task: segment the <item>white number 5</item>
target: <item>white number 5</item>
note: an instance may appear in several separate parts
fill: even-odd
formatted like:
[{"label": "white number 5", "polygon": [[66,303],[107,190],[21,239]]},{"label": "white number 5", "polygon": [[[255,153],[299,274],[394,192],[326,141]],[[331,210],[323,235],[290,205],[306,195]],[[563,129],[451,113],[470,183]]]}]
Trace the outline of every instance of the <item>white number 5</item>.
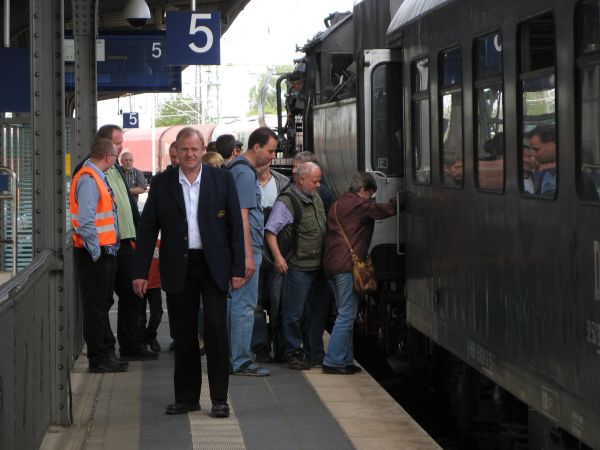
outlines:
[{"label": "white number 5", "polygon": [[152,57],[156,59],[161,57],[162,53],[161,44],[161,42],[154,42],[152,43],[152,47],[151,54],[152,52]]},{"label": "white number 5", "polygon": [[193,35],[197,33],[205,33],[207,40],[206,44],[202,47],[198,47],[195,43],[190,43],[189,48],[193,51],[197,53],[204,53],[210,50],[213,44],[213,34],[209,27],[203,26],[198,26],[197,23],[200,20],[207,19],[211,19],[211,14],[192,14],[191,17],[189,34]]}]

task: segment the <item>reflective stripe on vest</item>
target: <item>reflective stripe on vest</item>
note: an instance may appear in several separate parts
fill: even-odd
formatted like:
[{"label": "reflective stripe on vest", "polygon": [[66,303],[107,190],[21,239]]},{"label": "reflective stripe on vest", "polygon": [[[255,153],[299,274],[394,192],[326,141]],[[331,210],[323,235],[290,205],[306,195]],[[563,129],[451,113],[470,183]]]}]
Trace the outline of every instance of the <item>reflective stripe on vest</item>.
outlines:
[{"label": "reflective stripe on vest", "polygon": [[96,229],[100,246],[113,245],[117,243],[117,233],[114,216],[113,207],[113,199],[105,183],[99,175],[90,167],[85,166],[72,178],[70,190],[70,203],[71,223],[75,230],[73,237],[73,243],[74,247],[84,247],[84,241],[77,233],[79,228],[78,209],[78,205],[75,193],[79,179],[84,174],[90,175],[95,181],[99,191],[99,197],[96,209],[95,222]]}]

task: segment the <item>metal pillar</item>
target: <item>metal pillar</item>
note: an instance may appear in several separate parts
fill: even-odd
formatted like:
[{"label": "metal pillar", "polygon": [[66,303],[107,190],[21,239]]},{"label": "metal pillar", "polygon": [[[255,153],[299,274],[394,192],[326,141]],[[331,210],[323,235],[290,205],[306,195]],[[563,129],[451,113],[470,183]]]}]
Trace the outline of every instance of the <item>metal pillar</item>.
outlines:
[{"label": "metal pillar", "polygon": [[69,320],[63,304],[63,247],[65,239],[64,179],[64,94],[63,45],[64,13],[63,0],[30,0],[30,34],[32,107],[33,177],[34,195],[33,199],[34,259],[48,248],[52,253],[48,298],[49,320],[50,379],[51,415],[53,423],[67,424],[69,420],[68,399],[67,329]]},{"label": "metal pillar", "polygon": [[97,13],[97,0],[72,0],[73,18],[73,29],[75,44],[75,93],[76,129],[71,142],[75,144],[72,156],[72,167],[89,154],[97,126],[97,92],[96,59]]}]

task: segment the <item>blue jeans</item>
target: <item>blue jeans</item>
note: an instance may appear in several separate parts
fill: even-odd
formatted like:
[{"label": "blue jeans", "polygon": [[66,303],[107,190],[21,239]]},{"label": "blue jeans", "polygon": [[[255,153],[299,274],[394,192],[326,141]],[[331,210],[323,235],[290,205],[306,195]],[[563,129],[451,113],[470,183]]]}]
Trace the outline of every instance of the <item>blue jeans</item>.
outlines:
[{"label": "blue jeans", "polygon": [[319,270],[309,271],[302,271],[288,270],[284,280],[282,303],[282,328],[284,344],[284,353],[287,358],[298,351],[302,351],[302,346],[303,336],[301,326],[305,305],[311,290],[319,273]]},{"label": "blue jeans", "polygon": [[338,310],[338,314],[333,328],[329,343],[328,349],[323,362],[325,365],[338,368],[353,364],[353,328],[357,313],[359,297],[353,288],[353,280],[352,273],[343,273],[335,276],[330,281],[330,285],[334,293]]},{"label": "blue jeans", "polygon": [[231,361],[233,371],[237,371],[246,364],[253,362],[251,354],[251,343],[254,321],[254,313],[257,304],[258,282],[260,267],[262,260],[262,253],[258,250],[254,249],[253,258],[254,256],[255,271],[251,279],[249,280],[239,289],[230,291],[230,299],[228,302],[229,326]]}]

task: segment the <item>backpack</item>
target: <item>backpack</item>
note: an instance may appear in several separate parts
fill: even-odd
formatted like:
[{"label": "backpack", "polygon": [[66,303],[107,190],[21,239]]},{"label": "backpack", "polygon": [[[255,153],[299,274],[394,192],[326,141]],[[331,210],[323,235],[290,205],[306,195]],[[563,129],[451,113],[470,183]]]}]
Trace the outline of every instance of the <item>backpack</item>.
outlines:
[{"label": "backpack", "polygon": [[227,170],[231,170],[234,167],[238,165],[244,165],[252,169],[256,178],[257,176],[255,167],[251,164],[244,158],[243,157],[234,161],[228,165],[226,167]]}]

